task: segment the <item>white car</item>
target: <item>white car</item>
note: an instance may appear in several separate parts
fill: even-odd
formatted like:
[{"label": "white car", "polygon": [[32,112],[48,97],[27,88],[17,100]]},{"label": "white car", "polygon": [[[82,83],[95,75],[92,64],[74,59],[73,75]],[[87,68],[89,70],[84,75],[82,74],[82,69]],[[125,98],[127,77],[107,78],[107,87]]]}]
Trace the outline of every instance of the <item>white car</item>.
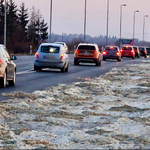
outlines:
[{"label": "white car", "polygon": [[68,47],[65,42],[54,42],[54,43],[63,45],[65,48],[68,53]]},{"label": "white car", "polygon": [[0,87],[5,88],[7,84],[7,81],[9,85],[14,86],[16,81],[16,64],[12,61],[17,59],[16,56],[10,56],[5,46],[1,44],[0,45]]},{"label": "white car", "polygon": [[35,71],[39,71],[43,69],[41,68],[53,68],[60,69],[62,73],[63,72],[68,72],[69,64],[69,58],[67,52],[68,52],[65,47],[61,44],[53,43],[42,43],[39,47],[35,55],[34,68]]}]

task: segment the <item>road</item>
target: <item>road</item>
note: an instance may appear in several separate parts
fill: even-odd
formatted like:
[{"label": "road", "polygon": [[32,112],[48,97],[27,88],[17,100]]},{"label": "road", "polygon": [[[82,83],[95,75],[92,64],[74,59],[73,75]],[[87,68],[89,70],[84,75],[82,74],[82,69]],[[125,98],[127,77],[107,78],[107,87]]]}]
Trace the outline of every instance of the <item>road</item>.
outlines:
[{"label": "road", "polygon": [[91,77],[99,76],[104,74],[114,67],[118,67],[123,66],[127,64],[139,63],[139,60],[144,59],[146,58],[133,59],[129,58],[123,58],[121,62],[115,61],[117,60],[112,60],[102,61],[102,65],[99,67],[100,66],[95,66],[95,64],[82,64],[79,66],[74,66],[73,63],[73,54],[69,54],[69,61],[70,59],[69,66],[69,72],[67,73],[61,73],[60,70],[55,69],[45,69],[40,72],[36,72],[33,70],[34,56],[17,56],[17,60],[13,61],[16,63],[17,67],[17,72],[16,83],[15,87],[7,86],[7,87],[3,89],[1,87],[0,91],[0,101],[8,99],[7,97],[3,97],[1,94],[4,93],[9,93],[15,91],[32,92],[36,90],[42,90],[50,86],[52,86],[60,84],[67,84],[78,81],[78,77],[84,78],[87,77]]}]

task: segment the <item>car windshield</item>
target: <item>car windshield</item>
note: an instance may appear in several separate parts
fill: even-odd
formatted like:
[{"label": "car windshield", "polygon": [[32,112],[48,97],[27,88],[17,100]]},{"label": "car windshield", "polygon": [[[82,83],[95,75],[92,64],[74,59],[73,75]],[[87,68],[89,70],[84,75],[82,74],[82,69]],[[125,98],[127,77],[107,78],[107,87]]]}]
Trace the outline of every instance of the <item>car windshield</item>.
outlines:
[{"label": "car windshield", "polygon": [[93,46],[81,45],[78,47],[78,49],[83,50],[95,50],[95,47]]},{"label": "car windshield", "polygon": [[106,47],[105,50],[117,50],[117,47]]},{"label": "car windshield", "polygon": [[41,46],[41,52],[46,53],[59,53],[59,49],[61,48],[54,46]]},{"label": "car windshield", "polygon": [[130,47],[122,47],[122,50],[132,50],[132,48]]}]

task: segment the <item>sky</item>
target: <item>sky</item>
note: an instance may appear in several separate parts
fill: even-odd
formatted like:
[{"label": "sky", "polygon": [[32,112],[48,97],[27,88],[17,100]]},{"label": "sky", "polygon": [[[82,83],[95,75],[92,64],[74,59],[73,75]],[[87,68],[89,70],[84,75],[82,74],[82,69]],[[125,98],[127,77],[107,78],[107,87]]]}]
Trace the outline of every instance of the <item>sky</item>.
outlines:
[{"label": "sky", "polygon": [[[120,9],[122,4],[126,4],[126,6],[122,7],[122,38],[133,38],[133,25],[134,11],[139,9],[139,12],[135,13],[135,37],[143,41],[143,25],[145,21],[144,37],[145,41],[150,41],[150,0],[109,0],[110,4],[109,5],[109,15],[108,32],[109,36],[115,36],[119,38],[120,32]],[[53,0],[52,27],[52,32],[56,34],[60,34],[64,33],[69,34],[84,34],[84,0]],[[93,36],[106,35],[107,15],[107,0],[87,0],[87,13],[86,30],[86,34]],[[27,7],[30,13],[30,11],[33,6],[38,10],[39,9],[44,18],[45,22],[49,25],[50,21],[50,0],[14,0],[19,9],[19,5],[24,1],[26,9]],[[145,15],[149,15],[149,17],[144,17]]]}]

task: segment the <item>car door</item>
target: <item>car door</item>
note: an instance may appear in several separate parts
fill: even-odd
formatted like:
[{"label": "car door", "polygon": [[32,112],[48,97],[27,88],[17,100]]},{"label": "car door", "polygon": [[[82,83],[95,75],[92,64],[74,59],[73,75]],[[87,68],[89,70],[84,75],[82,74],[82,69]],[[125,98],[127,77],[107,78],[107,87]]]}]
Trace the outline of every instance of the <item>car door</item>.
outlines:
[{"label": "car door", "polygon": [[10,57],[5,47],[2,47],[3,57],[4,55],[4,60],[6,64],[7,72],[7,77],[8,79],[12,79],[13,78],[15,69],[13,61],[11,61]]}]

